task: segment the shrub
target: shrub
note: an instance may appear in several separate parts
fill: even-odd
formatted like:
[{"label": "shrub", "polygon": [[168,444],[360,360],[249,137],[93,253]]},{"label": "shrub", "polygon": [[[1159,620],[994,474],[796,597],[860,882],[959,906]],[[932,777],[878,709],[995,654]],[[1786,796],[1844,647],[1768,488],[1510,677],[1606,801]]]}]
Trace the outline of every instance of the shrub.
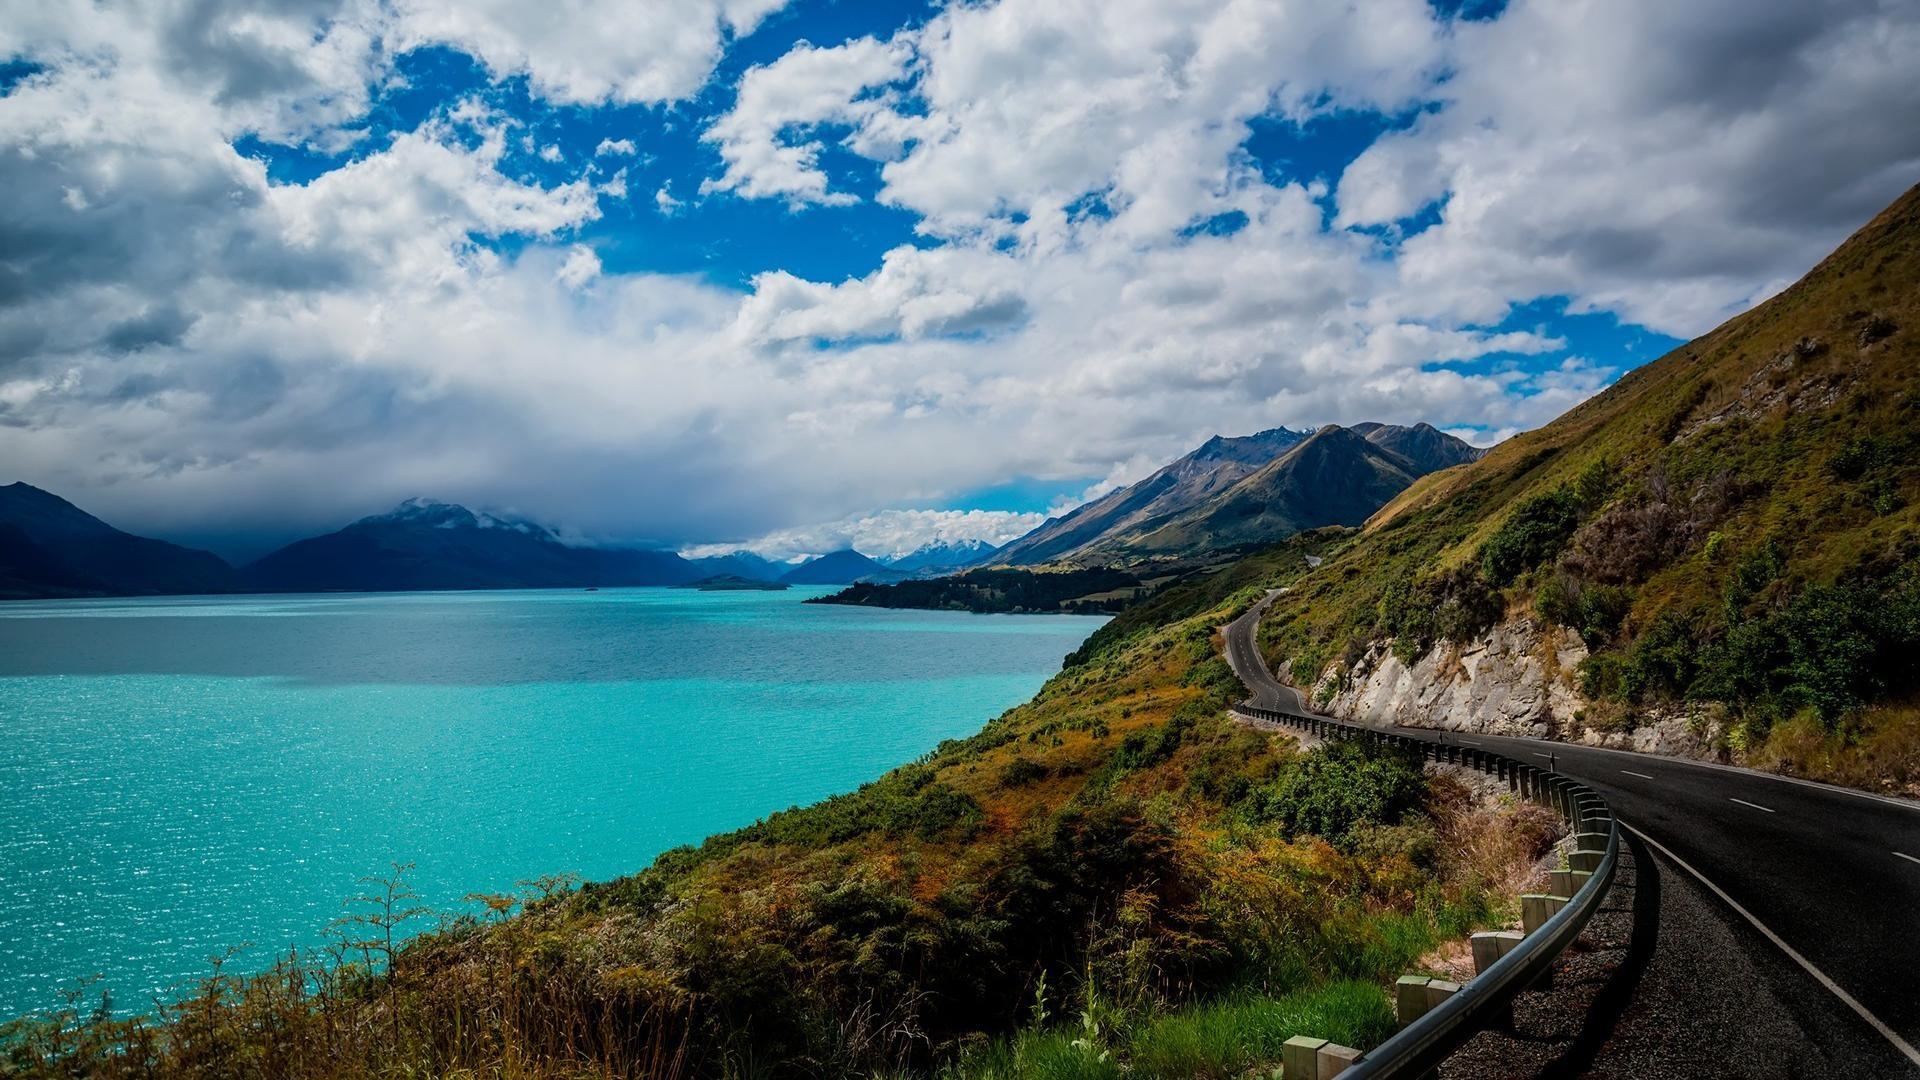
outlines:
[{"label": "shrub", "polygon": [[1499,597],[1475,568],[1468,566],[1417,579],[1401,578],[1388,583],[1378,604],[1378,632],[1394,639],[1394,652],[1403,662],[1412,663],[1438,640],[1462,643],[1473,639],[1496,623],[1504,610]]},{"label": "shrub", "polygon": [[1651,694],[1675,698],[1684,696],[1699,670],[1698,647],[1690,621],[1679,613],[1669,610],[1661,613],[1634,642],[1620,671],[1619,692],[1627,701],[1638,702]]},{"label": "shrub", "polygon": [[1275,822],[1290,834],[1312,834],[1351,850],[1361,826],[1396,824],[1404,814],[1418,806],[1426,793],[1426,782],[1420,763],[1407,751],[1358,741],[1321,744],[1292,764],[1279,778],[1248,801],[1245,812],[1252,822]]},{"label": "shrub", "polygon": [[1631,605],[1632,593],[1620,586],[1586,584],[1576,577],[1563,571],[1549,578],[1535,595],[1535,611],[1550,623],[1576,630],[1590,649],[1602,647],[1616,635]]},{"label": "shrub", "polygon": [[1495,586],[1506,586],[1522,574],[1558,554],[1570,539],[1579,523],[1581,508],[1579,496],[1569,488],[1563,486],[1522,501],[1482,548],[1481,561],[1487,579]]}]

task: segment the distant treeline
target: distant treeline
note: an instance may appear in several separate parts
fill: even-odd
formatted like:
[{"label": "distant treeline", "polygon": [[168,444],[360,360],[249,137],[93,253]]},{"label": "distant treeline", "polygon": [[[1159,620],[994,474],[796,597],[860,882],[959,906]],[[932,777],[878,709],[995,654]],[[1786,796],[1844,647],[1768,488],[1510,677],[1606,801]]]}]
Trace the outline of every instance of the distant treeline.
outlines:
[{"label": "distant treeline", "polygon": [[1045,613],[1112,614],[1147,596],[1147,587],[1131,573],[1105,568],[1045,572],[1013,568],[974,569],[954,576],[889,584],[858,583],[832,595],[807,600],[812,603],[911,609],[962,610],[978,613]]}]

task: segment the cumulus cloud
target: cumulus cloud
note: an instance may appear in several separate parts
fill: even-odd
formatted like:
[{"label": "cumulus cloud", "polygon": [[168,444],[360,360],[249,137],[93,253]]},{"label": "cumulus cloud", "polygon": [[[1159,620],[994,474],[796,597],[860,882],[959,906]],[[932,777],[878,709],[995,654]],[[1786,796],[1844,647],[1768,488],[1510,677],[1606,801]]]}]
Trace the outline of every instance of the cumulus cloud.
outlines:
[{"label": "cumulus cloud", "polygon": [[[1892,2],[1512,4],[1496,20],[1448,23],[1421,1],[1137,0],[955,4],[892,36],[800,45],[702,96],[721,53],[778,4],[680,0],[640,17],[627,5],[328,1],[98,6],[70,0],[23,6],[0,24],[0,52],[38,64],[0,102],[0,461],[130,528],[326,527],[413,494],[513,507],[595,538],[685,544],[735,536],[798,554],[842,537],[877,555],[936,538],[1007,538],[1031,516],[868,509],[949,504],[957,494],[1026,476],[1099,495],[1218,433],[1369,419],[1430,421],[1482,437],[1538,425],[1606,385],[1627,359],[1567,353],[1559,332],[1506,327],[1515,304],[1543,297],[1689,334],[1788,281],[1920,174],[1919,19]],[[584,103],[679,103],[713,154],[706,199],[681,200],[703,177],[661,173],[632,138],[570,142],[538,181],[515,168],[531,126],[488,94],[445,102],[414,128],[370,135],[362,121],[397,54],[426,42],[469,51],[497,75],[521,76],[542,110]],[[647,227],[695,237],[713,204],[760,198],[806,215],[845,214],[856,190],[911,218],[917,235],[840,279],[760,266],[748,282],[641,271],[650,252],[601,214],[629,182],[608,157],[656,194]],[[1344,109],[1403,120],[1335,178],[1253,161],[1242,147],[1256,117],[1284,124]],[[309,183],[281,183],[234,145],[248,137],[353,153]]]},{"label": "cumulus cloud", "polygon": [[565,103],[655,103],[681,100],[699,91],[729,39],[751,33],[763,18],[784,5],[784,0],[649,0],[644,4],[595,0],[557,0],[536,5],[517,0],[392,0],[390,22],[384,27],[390,48],[397,52],[421,45],[448,45],[477,57],[497,76],[525,74],[541,96]]},{"label": "cumulus cloud", "polygon": [[911,52],[904,41],[882,42],[869,37],[825,49],[802,43],[773,63],[750,69],[741,80],[734,108],[707,128],[703,138],[717,144],[726,170],[703,185],[702,191],[731,191],[752,198],[780,197],[792,204],[844,204],[854,200],[850,194],[828,190],[828,179],[817,163],[823,143],[813,135],[823,125],[845,125],[857,131],[850,143],[867,147],[858,130],[881,117],[894,115],[885,96],[869,95],[868,90],[899,78]]},{"label": "cumulus cloud", "polygon": [[1920,82],[1911,75],[1920,57],[1920,24],[1908,6],[1881,0],[1754,4],[1742,1],[1567,3],[1521,0],[1495,20],[1459,25],[1451,41],[1450,79],[1433,90],[1442,107],[1370,147],[1339,181],[1339,222],[1344,225],[1390,225],[1440,203],[1441,223],[1407,241],[1398,258],[1411,306],[1424,313],[1460,318],[1494,319],[1515,298],[1557,294],[1679,337],[1698,334],[1791,281],[1920,174]]}]

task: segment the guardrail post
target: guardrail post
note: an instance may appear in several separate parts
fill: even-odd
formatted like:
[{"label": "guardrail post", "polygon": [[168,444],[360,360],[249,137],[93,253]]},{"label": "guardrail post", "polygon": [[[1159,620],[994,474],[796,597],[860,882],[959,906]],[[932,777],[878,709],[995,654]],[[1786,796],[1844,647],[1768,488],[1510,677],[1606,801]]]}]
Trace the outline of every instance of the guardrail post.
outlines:
[{"label": "guardrail post", "polygon": [[1398,978],[1396,985],[1396,1020],[1401,1028],[1408,1026],[1425,1014],[1429,1006],[1425,988],[1431,978],[1424,976],[1405,975]]},{"label": "guardrail post", "polygon": [[1426,985],[1425,990],[1429,1011],[1439,1006],[1461,989],[1460,984],[1446,980],[1432,979]]},{"label": "guardrail post", "polygon": [[1473,933],[1470,940],[1476,974],[1483,973],[1524,938],[1523,933],[1512,931],[1485,931]]},{"label": "guardrail post", "polygon": [[1561,898],[1548,894],[1524,894],[1520,897],[1522,908],[1522,921],[1524,933],[1530,935],[1536,932],[1552,915],[1557,908],[1553,902]]},{"label": "guardrail post", "polygon": [[1357,1063],[1361,1052],[1354,1048],[1328,1043],[1316,1052],[1317,1080],[1332,1080]]},{"label": "guardrail post", "polygon": [[1329,1044],[1329,1040],[1306,1036],[1295,1036],[1288,1039],[1282,1046],[1282,1063],[1284,1080],[1320,1080],[1317,1060],[1319,1051]]}]

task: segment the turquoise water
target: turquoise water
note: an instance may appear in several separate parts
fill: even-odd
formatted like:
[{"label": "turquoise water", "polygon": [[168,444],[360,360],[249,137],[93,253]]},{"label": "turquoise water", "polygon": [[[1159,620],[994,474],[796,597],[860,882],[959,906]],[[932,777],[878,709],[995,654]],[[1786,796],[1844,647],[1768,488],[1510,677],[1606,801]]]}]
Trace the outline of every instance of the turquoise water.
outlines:
[{"label": "turquoise water", "polygon": [[166,599],[0,604],[0,1016],[54,1006],[60,991],[97,972],[121,1011],[138,1011],[209,971],[208,957],[250,943],[228,970],[264,967],[290,947],[315,945],[360,878],[411,861],[413,886],[436,908],[459,911],[468,892],[512,890],[515,881],[567,870],[595,880],[638,870],[661,850],[853,787],[1026,699],[1097,624],[1096,619],[884,611],[799,604],[822,590],[738,593],[638,590]]}]

